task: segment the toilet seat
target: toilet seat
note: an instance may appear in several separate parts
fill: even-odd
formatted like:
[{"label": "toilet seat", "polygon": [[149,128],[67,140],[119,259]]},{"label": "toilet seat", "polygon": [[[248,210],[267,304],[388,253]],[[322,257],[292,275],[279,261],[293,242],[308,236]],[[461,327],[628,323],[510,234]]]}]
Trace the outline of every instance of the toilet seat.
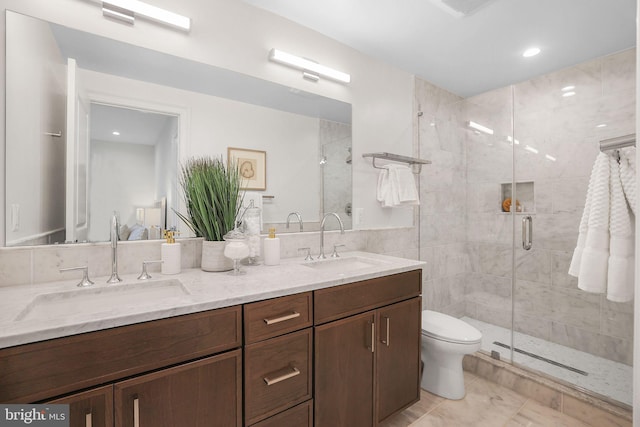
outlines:
[{"label": "toilet seat", "polygon": [[452,343],[467,344],[476,344],[480,342],[482,337],[481,332],[474,327],[461,320],[445,314],[425,309],[422,313],[422,334],[428,337]]}]

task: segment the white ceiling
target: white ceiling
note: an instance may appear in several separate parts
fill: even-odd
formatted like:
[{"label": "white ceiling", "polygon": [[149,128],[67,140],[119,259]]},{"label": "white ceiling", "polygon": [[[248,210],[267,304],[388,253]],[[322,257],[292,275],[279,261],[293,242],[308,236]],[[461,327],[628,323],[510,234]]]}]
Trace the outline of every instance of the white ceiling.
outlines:
[{"label": "white ceiling", "polygon": [[[248,3],[267,10],[322,33],[372,57],[395,66],[461,96],[466,97],[527,79],[601,56],[634,47],[636,43],[636,0],[325,0],[312,2],[297,0],[243,0]],[[481,7],[468,15],[458,16],[446,4],[468,8]],[[522,58],[522,51],[532,46],[539,46],[543,51],[533,58]],[[313,57],[313,52],[290,52],[296,54]],[[277,46],[286,51],[286,46]]]},{"label": "white ceiling", "polygon": [[[130,143],[148,145],[156,145],[161,135],[167,128],[169,120],[178,120],[175,116],[168,115],[152,112],[91,103],[91,121],[90,136],[91,140],[119,143]],[[120,133],[118,135],[113,135],[114,130]]]}]

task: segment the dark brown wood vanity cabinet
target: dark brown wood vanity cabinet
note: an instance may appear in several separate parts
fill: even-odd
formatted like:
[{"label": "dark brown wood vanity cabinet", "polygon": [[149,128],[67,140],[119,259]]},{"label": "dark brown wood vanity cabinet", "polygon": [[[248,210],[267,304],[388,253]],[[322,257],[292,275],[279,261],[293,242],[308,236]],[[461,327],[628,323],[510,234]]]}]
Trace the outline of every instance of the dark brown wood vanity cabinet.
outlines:
[{"label": "dark brown wood vanity cabinet", "polygon": [[312,368],[313,344],[313,317],[312,292],[307,292],[244,305],[245,346],[244,406],[246,426],[313,427],[312,410],[313,376]]},{"label": "dark brown wood vanity cabinet", "polygon": [[421,270],[407,272],[320,290],[314,292],[314,368],[315,372],[314,395],[314,421],[316,427],[345,427],[374,426],[388,417],[418,401],[420,394]]},{"label": "dark brown wood vanity cabinet", "polygon": [[13,347],[0,350],[0,402],[7,403],[54,402],[70,404],[71,426],[119,426],[161,427],[220,426],[242,426],[242,311],[240,306],[231,307],[125,326]]}]

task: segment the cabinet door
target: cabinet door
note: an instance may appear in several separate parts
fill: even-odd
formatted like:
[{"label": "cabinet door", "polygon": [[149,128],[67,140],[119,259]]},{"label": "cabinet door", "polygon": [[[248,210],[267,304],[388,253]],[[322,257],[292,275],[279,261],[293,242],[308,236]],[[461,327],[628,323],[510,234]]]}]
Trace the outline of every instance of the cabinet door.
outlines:
[{"label": "cabinet door", "polygon": [[113,412],[113,386],[110,385],[75,394],[51,401],[48,403],[57,404],[69,404],[69,425],[71,427],[113,427],[114,423]]},{"label": "cabinet door", "polygon": [[373,426],[373,377],[374,347],[374,312],[365,313],[316,327],[314,348],[315,360],[315,402],[314,419],[316,427],[344,427]]},{"label": "cabinet door", "polygon": [[182,427],[217,426],[222,427],[241,426],[241,397],[242,377],[241,350],[237,349],[226,353],[116,383],[114,387],[115,427]]},{"label": "cabinet door", "polygon": [[418,401],[420,397],[420,346],[421,314],[421,298],[416,298],[379,309],[376,313],[376,321],[378,333],[376,347],[376,420],[380,422],[396,412]]}]

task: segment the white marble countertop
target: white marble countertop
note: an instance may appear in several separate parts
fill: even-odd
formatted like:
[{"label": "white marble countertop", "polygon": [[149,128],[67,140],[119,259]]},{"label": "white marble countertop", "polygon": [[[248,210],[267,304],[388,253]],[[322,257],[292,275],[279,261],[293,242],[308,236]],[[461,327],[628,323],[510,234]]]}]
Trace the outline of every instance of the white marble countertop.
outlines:
[{"label": "white marble countertop", "polygon": [[[151,274],[153,278],[143,281],[137,279],[137,275],[121,275],[123,282],[112,285],[106,284],[107,277],[91,278],[96,284],[85,288],[77,288],[78,279],[31,285],[23,285],[0,288],[0,348],[7,347],[120,326],[241,304],[344,284],[422,268],[426,263],[418,261],[363,252],[344,252],[339,260],[351,259],[371,262],[344,272],[338,272],[332,269],[312,268],[304,264],[319,262],[329,262],[333,260],[313,261],[304,261],[300,258],[283,259],[279,266],[243,266],[246,274],[234,277],[226,272],[211,273],[196,269],[185,270],[179,275],[163,275],[158,272]],[[167,280],[179,280],[171,283]]]}]

